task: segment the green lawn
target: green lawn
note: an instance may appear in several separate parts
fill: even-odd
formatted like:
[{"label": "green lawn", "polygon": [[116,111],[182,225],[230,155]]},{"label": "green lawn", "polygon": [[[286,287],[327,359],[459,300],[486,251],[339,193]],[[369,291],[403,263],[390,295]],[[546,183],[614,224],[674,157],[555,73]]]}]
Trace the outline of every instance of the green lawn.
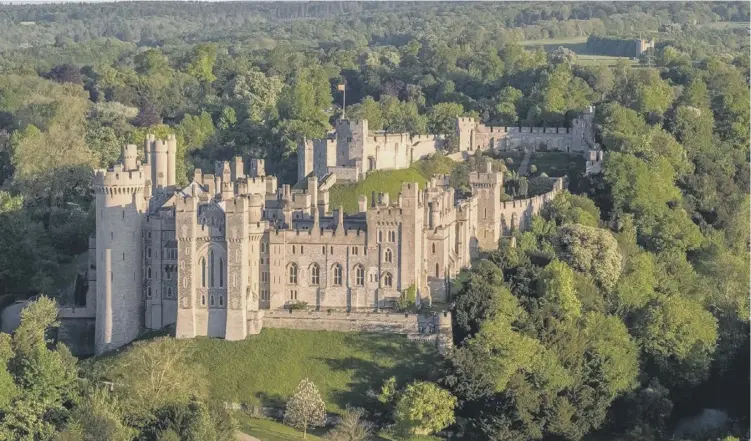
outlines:
[{"label": "green lawn", "polygon": [[[296,441],[302,439],[302,432],[275,421],[271,420],[251,418],[243,414],[238,414],[239,430],[257,438],[262,441]],[[405,440],[395,438],[383,432],[380,432],[370,439],[373,441],[440,441],[440,438],[429,436],[418,436]],[[323,428],[316,428],[307,434],[306,440],[319,441],[323,441],[327,430]]]},{"label": "green lawn", "polygon": [[518,171],[519,168],[524,157],[524,151],[518,150],[512,151],[503,151],[495,153],[494,156],[498,159],[503,160],[505,164],[506,158],[511,158],[513,162],[512,164],[506,163],[507,168],[512,171]]},{"label": "green lawn", "polygon": [[[302,432],[272,420],[257,419],[248,417],[240,413],[237,417],[239,424],[239,430],[255,437],[262,441],[289,441],[302,439]],[[322,436],[327,430],[318,428],[307,434],[306,440],[317,441],[323,441]]]},{"label": "green lawn", "polygon": [[595,54],[591,53],[586,45],[588,37],[569,37],[571,38],[531,40],[521,41],[520,45],[525,46],[529,49],[536,47],[541,46],[545,52],[550,52],[562,46],[573,51],[577,54],[577,64],[584,65],[592,65],[596,64],[609,66],[614,65],[617,61],[622,60],[630,64],[636,64],[637,62],[628,57],[618,57]]},{"label": "green lawn", "polygon": [[335,184],[330,191],[330,206],[332,210],[342,206],[345,212],[352,213],[357,212],[359,195],[365,195],[370,203],[372,193],[388,192],[392,201],[396,201],[403,182],[417,182],[422,189],[426,181],[435,174],[449,174],[456,163],[450,159],[442,156],[436,156],[432,158],[416,161],[410,168],[397,170],[387,170],[370,172],[365,179],[355,184]]},{"label": "green lawn", "polygon": [[555,152],[542,152],[536,151],[530,160],[530,167],[534,164],[537,168],[537,172],[529,175],[534,176],[538,176],[542,173],[546,173],[549,177],[562,177],[567,174],[571,174],[570,170],[583,170],[585,165],[585,160],[583,156],[577,153]]},{"label": "green lawn", "polygon": [[434,347],[428,344],[408,340],[405,335],[292,330],[269,328],[243,341],[231,342],[217,339],[197,338],[190,343],[196,346],[195,359],[208,370],[212,399],[256,405],[282,407],[302,379],[307,377],[318,386],[327,404],[327,412],[338,412],[347,405],[368,406],[367,390],[378,389],[387,377],[396,376],[397,380],[404,382],[417,378],[430,378],[442,361]]}]

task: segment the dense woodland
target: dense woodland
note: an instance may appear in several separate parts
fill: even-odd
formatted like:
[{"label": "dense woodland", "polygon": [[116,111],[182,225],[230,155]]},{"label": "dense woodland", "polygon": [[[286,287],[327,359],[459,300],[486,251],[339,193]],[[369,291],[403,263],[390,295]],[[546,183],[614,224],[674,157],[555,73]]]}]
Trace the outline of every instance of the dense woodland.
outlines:
[{"label": "dense woodland", "polygon": [[[87,249],[87,237],[93,232],[91,170],[115,162],[124,143],[141,143],[148,132],[178,135],[179,181],[186,183],[189,170],[237,155],[265,158],[268,171],[293,184],[298,138],[324,136],[342,109],[337,84],[347,83],[347,116],[368,119],[371,130],[451,133],[456,115],[473,115],[488,124],[564,126],[586,107],[596,103],[597,140],[606,152],[603,174],[586,178],[572,176],[570,191],[558,197],[517,241],[517,248],[503,248],[475,266],[456,297],[455,349],[436,382],[457,397],[456,416],[468,440],[581,439],[589,435],[634,440],[670,440],[676,421],[705,407],[725,410],[735,424],[695,440],[746,436],[749,396],[749,30],[749,3],[309,3],[135,3],[0,6],[0,249],[0,294],[22,297],[38,293],[54,294],[71,279],[71,260]],[[135,393],[111,396],[76,380],[76,362],[64,348],[48,349],[42,330],[53,325],[51,306],[44,304],[31,312],[21,333],[0,342],[0,440],[97,439],[221,439],[234,428],[229,414],[205,401],[200,384],[160,391],[159,399],[146,399],[155,385],[140,383],[139,370],[123,369],[119,378]],[[579,63],[575,53],[519,44],[525,40],[590,36],[625,38],[653,36],[658,44],[639,64]],[[158,363],[145,349],[136,356]]]}]

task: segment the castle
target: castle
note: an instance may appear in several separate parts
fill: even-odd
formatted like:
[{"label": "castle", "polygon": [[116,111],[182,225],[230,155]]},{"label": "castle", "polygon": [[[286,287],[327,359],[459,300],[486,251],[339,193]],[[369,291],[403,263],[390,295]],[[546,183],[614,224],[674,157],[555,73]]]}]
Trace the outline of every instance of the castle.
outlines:
[{"label": "castle", "polygon": [[[359,182],[369,171],[407,168],[413,162],[446,149],[447,138],[440,135],[411,135],[407,133],[390,133],[369,130],[367,120],[338,120],[334,131],[323,139],[303,140],[298,146],[298,179],[303,180],[309,176],[323,176],[334,173],[340,182]],[[541,145],[550,150],[587,154],[596,149],[593,137],[594,108],[590,106],[581,116],[573,121],[571,128],[521,127],[494,127],[481,124],[473,118],[461,117],[456,118],[454,137],[458,140],[458,158],[480,151],[491,150],[515,150],[521,148],[537,148]],[[594,152],[588,160],[597,160]]]},{"label": "castle", "polygon": [[[158,140],[148,135],[141,162],[135,144],[123,147],[120,162],[108,170],[95,170],[96,232],[90,239],[87,304],[59,311],[63,323],[93,322],[94,347],[97,355],[133,341],[144,329],[160,329],[174,324],[176,338],[203,336],[240,340],[266,326],[316,329],[338,319],[340,328],[365,330],[388,323],[402,329],[421,326],[419,322],[373,317],[370,313],[390,309],[405,291],[415,292],[415,302],[448,301],[449,283],[482,250],[495,250],[501,237],[526,228],[531,217],[563,187],[563,179],[555,179],[551,192],[523,200],[502,202],[503,173],[492,171],[489,161],[484,170],[470,173],[471,195],[459,200],[445,175],[433,177],[422,189],[415,183],[404,183],[394,201],[387,193],[360,196],[357,213],[347,213],[329,204],[329,189],[341,175],[357,181],[362,173],[362,158],[373,159],[370,169],[407,167],[418,156],[429,155],[439,136],[409,137],[403,134],[371,136],[365,122],[339,121],[333,140],[306,142],[300,156],[300,183],[279,186],[276,177],[266,175],[263,159],[251,159],[247,167],[242,158],[216,163],[213,175],[196,168],[190,183],[180,188],[176,183],[176,137]],[[601,151],[591,150],[591,110],[570,129],[516,130],[489,128],[463,117],[457,120],[460,153],[544,143],[555,149],[589,154],[588,169],[602,161]],[[431,324],[450,334],[450,320],[446,315]],[[293,309],[307,304],[309,314],[291,317]],[[387,160],[383,155],[388,141],[396,140]]]}]

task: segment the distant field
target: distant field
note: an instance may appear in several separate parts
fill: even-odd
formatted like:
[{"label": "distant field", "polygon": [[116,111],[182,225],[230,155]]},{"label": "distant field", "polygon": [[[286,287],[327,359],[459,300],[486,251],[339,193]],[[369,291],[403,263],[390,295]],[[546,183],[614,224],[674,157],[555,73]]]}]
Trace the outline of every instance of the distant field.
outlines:
[{"label": "distant field", "polygon": [[577,54],[577,63],[583,65],[604,65],[609,66],[614,65],[617,61],[622,60],[630,64],[636,64],[637,62],[628,57],[616,57],[596,54],[592,54],[588,49],[586,45],[587,37],[570,37],[572,38],[553,39],[531,40],[522,41],[518,44],[530,48],[540,46],[547,52],[554,50],[561,46],[569,49],[573,51]]}]

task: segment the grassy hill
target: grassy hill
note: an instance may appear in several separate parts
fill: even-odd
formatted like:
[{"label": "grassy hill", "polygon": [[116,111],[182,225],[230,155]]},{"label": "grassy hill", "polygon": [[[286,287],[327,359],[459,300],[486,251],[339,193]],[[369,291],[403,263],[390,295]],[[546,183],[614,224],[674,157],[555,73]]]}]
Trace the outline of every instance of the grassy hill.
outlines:
[{"label": "grassy hill", "polygon": [[211,397],[218,400],[244,403],[250,405],[283,406],[300,381],[307,377],[318,386],[330,412],[338,412],[347,405],[367,406],[368,402],[367,393],[369,389],[378,389],[386,378],[394,375],[400,382],[418,378],[427,378],[439,366],[441,358],[433,346],[408,340],[404,335],[291,330],[285,329],[264,329],[260,335],[252,336],[243,341],[233,342],[216,339],[201,338],[191,341],[195,348],[195,360],[206,368],[209,375]]},{"label": "grassy hill", "polygon": [[450,174],[456,163],[447,157],[441,156],[435,156],[431,158],[416,161],[410,168],[398,170],[383,170],[369,173],[365,179],[355,184],[335,184],[330,191],[330,206],[333,210],[343,205],[345,211],[350,213],[357,212],[359,195],[365,195],[370,200],[372,192],[388,192],[392,201],[395,201],[401,189],[402,182],[417,182],[422,189],[427,180],[435,174]]}]

